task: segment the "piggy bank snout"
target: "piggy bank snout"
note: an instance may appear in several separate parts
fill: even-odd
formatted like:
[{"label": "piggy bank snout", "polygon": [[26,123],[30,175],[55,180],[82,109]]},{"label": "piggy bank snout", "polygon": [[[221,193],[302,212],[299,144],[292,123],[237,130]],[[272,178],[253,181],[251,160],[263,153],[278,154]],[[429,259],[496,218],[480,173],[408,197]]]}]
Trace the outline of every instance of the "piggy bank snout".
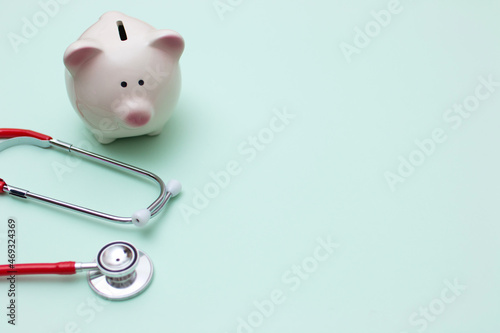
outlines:
[{"label": "piggy bank snout", "polygon": [[151,115],[152,116],[150,111],[142,110],[138,110],[140,111],[132,111],[126,115],[124,119],[125,123],[130,126],[133,127],[140,127],[145,125],[148,124],[151,119]]},{"label": "piggy bank snout", "polygon": [[155,114],[154,107],[149,99],[137,99],[126,97],[122,99],[117,103],[112,108],[113,112],[116,118],[128,127],[135,128],[142,127],[150,123],[153,118]]}]

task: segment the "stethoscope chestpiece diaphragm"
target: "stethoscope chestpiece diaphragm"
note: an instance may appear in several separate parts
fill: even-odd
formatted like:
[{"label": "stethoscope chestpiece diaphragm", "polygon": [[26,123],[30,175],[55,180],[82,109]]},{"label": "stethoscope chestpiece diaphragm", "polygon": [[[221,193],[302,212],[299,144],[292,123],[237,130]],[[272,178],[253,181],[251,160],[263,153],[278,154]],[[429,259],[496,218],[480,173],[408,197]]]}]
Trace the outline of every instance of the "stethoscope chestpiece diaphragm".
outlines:
[{"label": "stethoscope chestpiece diaphragm", "polygon": [[134,246],[127,242],[117,241],[108,244],[99,252],[96,261],[99,270],[88,272],[88,281],[91,288],[98,294],[106,299],[115,300],[125,300],[136,296],[147,288],[152,279],[153,273],[153,265],[151,260],[144,252],[137,250]]},{"label": "stethoscope chestpiece diaphragm", "polygon": [[97,256],[97,265],[101,273],[111,278],[117,278],[126,276],[134,272],[139,262],[139,256],[138,251],[132,244],[121,241],[117,241],[108,244],[100,250]]}]

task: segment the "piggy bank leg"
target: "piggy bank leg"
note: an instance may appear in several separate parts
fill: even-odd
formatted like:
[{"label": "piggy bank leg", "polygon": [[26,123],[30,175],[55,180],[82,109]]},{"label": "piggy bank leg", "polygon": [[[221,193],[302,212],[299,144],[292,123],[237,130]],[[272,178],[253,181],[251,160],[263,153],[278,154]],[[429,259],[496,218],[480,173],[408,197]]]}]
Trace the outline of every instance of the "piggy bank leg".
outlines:
[{"label": "piggy bank leg", "polygon": [[104,144],[108,144],[113,142],[117,139],[114,138],[110,138],[104,137],[102,135],[98,135],[94,134],[94,136],[99,143]]},{"label": "piggy bank leg", "polygon": [[160,130],[154,131],[148,134],[148,136],[156,136],[160,134],[161,134],[162,130],[163,129],[158,129]]},{"label": "piggy bank leg", "polygon": [[89,128],[90,132],[92,133],[94,137],[99,143],[104,144],[108,144],[116,140],[116,138],[110,137],[105,136],[103,132],[97,129],[91,128]]}]

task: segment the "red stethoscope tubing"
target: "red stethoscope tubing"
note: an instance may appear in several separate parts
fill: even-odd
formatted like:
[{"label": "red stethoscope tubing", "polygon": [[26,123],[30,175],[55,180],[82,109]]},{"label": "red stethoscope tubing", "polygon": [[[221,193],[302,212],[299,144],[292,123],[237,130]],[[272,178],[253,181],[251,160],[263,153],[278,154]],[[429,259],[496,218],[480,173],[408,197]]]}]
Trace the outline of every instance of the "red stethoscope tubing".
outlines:
[{"label": "red stethoscope tubing", "polygon": [[0,265],[0,276],[21,275],[29,275],[48,274],[69,275],[76,274],[75,263],[74,261],[66,261],[68,262],[48,263],[38,263],[26,264],[4,265]]},{"label": "red stethoscope tubing", "polygon": [[[44,141],[52,140],[52,137],[47,135],[30,130],[23,129],[9,128],[0,128],[0,139],[10,139],[20,137],[29,137],[37,139]],[[6,184],[4,180],[0,178],[0,194],[2,193],[2,189]]]},{"label": "red stethoscope tubing", "polygon": [[[47,263],[27,264],[5,265],[0,265],[0,276],[21,275],[50,274],[70,275],[76,273],[75,262],[60,262],[58,263]],[[31,137],[37,139],[46,141],[52,139],[52,137],[31,130],[8,128],[0,128],[0,139],[8,139],[18,137]],[[5,183],[1,178],[0,181],[0,189],[2,189]]]},{"label": "red stethoscope tubing", "polygon": [[52,138],[52,137],[44,134],[29,130],[22,129],[6,128],[0,128],[0,139],[7,139],[19,137],[30,137],[41,140],[45,141],[53,139]]}]

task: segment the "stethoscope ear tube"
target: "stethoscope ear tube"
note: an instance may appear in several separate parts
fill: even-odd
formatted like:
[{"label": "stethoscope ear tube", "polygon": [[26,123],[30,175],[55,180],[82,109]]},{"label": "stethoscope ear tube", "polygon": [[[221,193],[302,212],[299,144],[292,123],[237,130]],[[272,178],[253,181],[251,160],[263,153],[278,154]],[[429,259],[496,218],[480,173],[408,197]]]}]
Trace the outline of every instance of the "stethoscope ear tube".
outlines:
[{"label": "stethoscope ear tube", "polygon": [[165,185],[162,179],[156,175],[143,169],[109,158],[91,152],[74,146],[68,143],[54,139],[52,137],[29,130],[15,129],[0,129],[0,138],[9,139],[0,143],[0,151],[16,145],[25,144],[34,145],[43,148],[50,148],[52,147],[64,150],[71,153],[75,153],[83,156],[112,166],[121,169],[147,177],[157,182],[160,187],[160,193],[156,200],[146,209],[141,209],[133,213],[131,217],[123,217],[109,214],[88,208],[55,199],[7,184],[5,180],[0,179],[0,190],[14,196],[27,199],[34,199],[69,209],[117,223],[128,224],[133,224],[139,227],[146,225],[150,219],[160,212],[162,208],[166,205],[170,198],[176,196],[181,190],[182,186],[178,181],[172,180]]}]

